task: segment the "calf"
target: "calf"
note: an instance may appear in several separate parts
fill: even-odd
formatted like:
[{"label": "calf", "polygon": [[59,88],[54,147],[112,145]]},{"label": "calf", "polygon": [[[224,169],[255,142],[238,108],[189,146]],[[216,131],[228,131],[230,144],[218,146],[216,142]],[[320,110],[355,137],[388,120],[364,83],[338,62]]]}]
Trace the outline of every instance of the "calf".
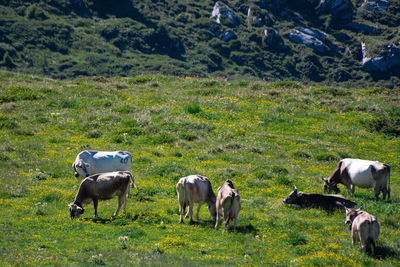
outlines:
[{"label": "calf", "polygon": [[235,188],[231,180],[228,179],[222,186],[218,188],[218,193],[216,203],[216,218],[215,229],[219,228],[218,227],[218,223],[220,218],[221,211],[224,219],[224,233],[230,220],[234,219],[234,230],[236,229],[237,221],[237,217],[239,213],[241,208],[240,197],[238,192]]},{"label": "calf", "polygon": [[331,191],[340,192],[339,188],[336,185],[340,183],[346,186],[349,194],[354,194],[356,185],[362,188],[374,188],[375,198],[378,198],[381,191],[382,191],[384,200],[388,195],[388,199],[390,199],[390,165],[376,161],[372,161],[357,159],[346,158],[341,160],[335,170],[331,174],[328,179],[324,179],[324,191],[330,193]]},{"label": "calf", "polygon": [[122,172],[112,172],[92,175],[84,179],[81,183],[73,203],[69,204],[70,215],[71,219],[79,216],[84,213],[84,206],[88,204],[92,199],[95,211],[93,216],[97,218],[97,212],[98,200],[104,200],[111,199],[115,196],[118,196],[119,200],[118,207],[114,215],[117,215],[122,205],[123,205],[123,212],[125,214],[127,197],[126,196],[131,180],[134,185],[133,177],[131,173],[127,171]]},{"label": "calf", "polygon": [[294,204],[299,206],[303,208],[307,207],[311,207],[322,208],[327,210],[331,210],[341,208],[345,206],[352,207],[356,205],[356,203],[352,201],[347,199],[340,195],[332,195],[320,194],[308,193],[298,192],[296,186],[294,186],[294,190],[291,192],[287,198],[283,200],[283,204]]},{"label": "calf", "polygon": [[183,223],[183,215],[185,212],[187,206],[189,206],[189,209],[185,216],[187,219],[190,215],[190,222],[194,221],[192,220],[194,203],[198,203],[196,218],[199,221],[199,211],[201,207],[204,203],[207,203],[209,212],[214,220],[216,216],[216,210],[215,206],[216,198],[214,193],[212,187],[211,183],[208,178],[200,175],[189,175],[191,176],[184,177],[180,179],[176,186],[180,210],[180,223]]},{"label": "calf", "polygon": [[352,244],[354,245],[356,241],[359,241],[362,249],[365,253],[367,250],[367,246],[369,243],[370,247],[371,255],[374,255],[374,251],[376,246],[376,241],[379,235],[380,231],[380,227],[376,217],[364,211],[358,210],[360,209],[345,208],[346,214],[346,218],[345,223],[349,225],[351,232]]}]

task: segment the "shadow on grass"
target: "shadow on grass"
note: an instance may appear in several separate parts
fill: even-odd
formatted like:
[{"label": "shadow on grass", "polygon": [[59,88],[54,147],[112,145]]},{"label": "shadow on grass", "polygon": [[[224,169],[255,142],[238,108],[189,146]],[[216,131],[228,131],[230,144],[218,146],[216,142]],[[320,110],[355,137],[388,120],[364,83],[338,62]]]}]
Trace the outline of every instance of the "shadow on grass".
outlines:
[{"label": "shadow on grass", "polygon": [[394,249],[385,245],[380,245],[375,248],[375,255],[372,257],[376,259],[384,260],[388,258],[397,259],[395,260],[400,260],[400,251]]},{"label": "shadow on grass", "polygon": [[[254,236],[257,232],[257,229],[252,225],[251,224],[243,225],[237,225],[235,232],[233,229],[233,224],[230,222],[228,226],[227,232],[231,232],[245,234],[254,234]],[[198,221],[188,222],[190,226],[191,225],[197,225],[206,228],[214,228],[215,224],[215,221],[211,220],[202,220]],[[224,229],[223,228],[223,222],[219,224],[219,226],[218,230]]]}]

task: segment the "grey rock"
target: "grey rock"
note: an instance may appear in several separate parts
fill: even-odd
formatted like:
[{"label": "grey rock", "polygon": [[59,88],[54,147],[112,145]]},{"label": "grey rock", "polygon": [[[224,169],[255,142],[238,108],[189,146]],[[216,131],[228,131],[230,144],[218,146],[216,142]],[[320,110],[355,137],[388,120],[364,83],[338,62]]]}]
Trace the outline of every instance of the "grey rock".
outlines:
[{"label": "grey rock", "polygon": [[283,39],[282,38],[279,34],[278,32],[273,29],[264,29],[263,34],[264,32],[265,40],[265,44],[269,46],[272,46],[283,43]]},{"label": "grey rock", "polygon": [[390,4],[390,2],[386,0],[365,0],[362,5],[361,8],[364,10],[372,11],[376,10],[380,12],[386,12]]},{"label": "grey rock", "polygon": [[322,53],[326,52],[326,48],[323,42],[319,39],[311,35],[310,35],[298,30],[294,30],[294,31],[288,34],[287,36],[289,40],[295,43],[300,44],[306,45],[306,46],[311,48],[316,51]]},{"label": "grey rock", "polygon": [[366,56],[367,51],[366,50],[366,46],[364,42],[362,42],[361,44],[362,56],[363,54],[362,64],[364,69],[369,72],[384,72],[388,71],[393,67],[399,65],[400,65],[400,48],[399,48],[395,45],[394,44],[387,47],[387,50],[382,52],[379,56],[372,58]]},{"label": "grey rock", "polygon": [[367,35],[375,34],[379,34],[381,31],[379,27],[375,26],[368,25],[363,23],[351,22],[345,25],[344,24],[344,28],[357,32],[361,32]]},{"label": "grey rock", "polygon": [[237,17],[230,7],[227,5],[220,2],[216,2],[213,9],[211,17],[215,19],[217,23],[221,24],[221,20],[225,19],[224,18],[228,19],[232,23],[237,26],[239,23],[239,21]]},{"label": "grey rock", "polygon": [[226,32],[225,33],[221,38],[221,40],[225,41],[229,41],[231,39],[235,36],[236,36],[233,30],[230,30]]}]

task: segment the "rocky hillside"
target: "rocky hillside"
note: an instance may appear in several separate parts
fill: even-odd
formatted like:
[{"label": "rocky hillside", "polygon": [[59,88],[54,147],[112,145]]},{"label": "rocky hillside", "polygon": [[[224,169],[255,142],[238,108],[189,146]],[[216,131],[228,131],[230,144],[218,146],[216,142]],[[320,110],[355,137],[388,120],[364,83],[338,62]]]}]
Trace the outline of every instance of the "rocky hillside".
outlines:
[{"label": "rocky hillside", "polygon": [[400,85],[400,0],[291,0],[228,1],[144,0],[140,1],[122,0],[70,0],[54,1],[46,0],[34,1],[6,0],[0,2],[0,66],[5,69],[29,73],[42,74],[58,78],[65,78],[83,75],[124,76],[153,72],[176,75],[225,77],[229,78],[254,77],[269,80],[301,80],[307,82],[339,83],[345,86],[376,86],[395,87]]}]

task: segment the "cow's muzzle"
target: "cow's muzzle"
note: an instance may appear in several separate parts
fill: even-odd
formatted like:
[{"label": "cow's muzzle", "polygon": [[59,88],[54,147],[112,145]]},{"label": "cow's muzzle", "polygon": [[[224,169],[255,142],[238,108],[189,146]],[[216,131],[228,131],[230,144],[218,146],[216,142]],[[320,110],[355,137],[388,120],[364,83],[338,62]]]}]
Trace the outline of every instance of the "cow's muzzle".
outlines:
[{"label": "cow's muzzle", "polygon": [[77,172],[74,173],[74,174],[77,179],[79,177],[79,173]]}]

